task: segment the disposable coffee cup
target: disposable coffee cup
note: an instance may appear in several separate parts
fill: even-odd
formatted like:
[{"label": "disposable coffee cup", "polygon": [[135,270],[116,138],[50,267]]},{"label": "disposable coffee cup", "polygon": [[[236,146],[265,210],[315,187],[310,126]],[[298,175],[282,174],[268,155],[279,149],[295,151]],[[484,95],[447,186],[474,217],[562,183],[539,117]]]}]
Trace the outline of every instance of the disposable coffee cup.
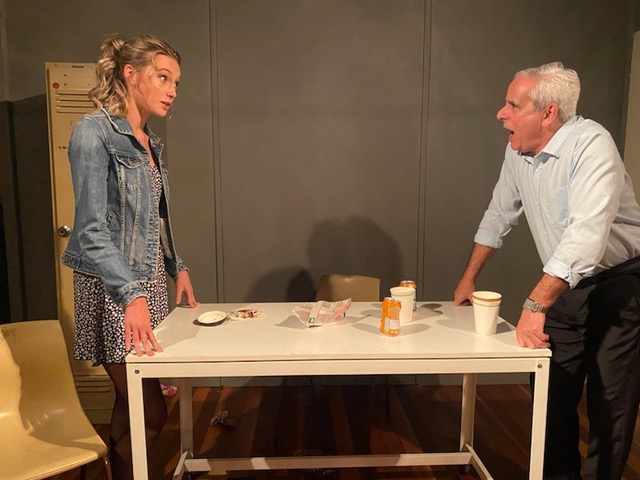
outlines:
[{"label": "disposable coffee cup", "polygon": [[406,323],[412,321],[413,307],[413,301],[415,293],[415,289],[411,287],[396,286],[391,288],[390,291],[392,298],[400,302],[401,306],[400,314],[399,318],[401,323]]},{"label": "disposable coffee cup", "polygon": [[475,327],[476,333],[483,335],[492,335],[496,333],[498,319],[501,300],[502,297],[500,293],[489,291],[477,291],[472,294],[474,313]]}]

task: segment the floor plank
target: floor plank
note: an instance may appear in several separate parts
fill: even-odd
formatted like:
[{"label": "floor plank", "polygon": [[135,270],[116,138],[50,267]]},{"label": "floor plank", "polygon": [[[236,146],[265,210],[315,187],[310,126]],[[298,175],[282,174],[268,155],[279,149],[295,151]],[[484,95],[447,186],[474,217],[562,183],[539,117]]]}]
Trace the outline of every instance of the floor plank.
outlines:
[{"label": "floor plank", "polygon": [[[314,385],[273,387],[201,387],[193,389],[194,447],[197,456],[237,457],[242,456],[288,456],[300,454],[346,454],[435,452],[456,451],[459,441],[461,388],[456,386],[397,385],[375,385],[328,386]],[[477,385],[476,423],[474,445],[481,458],[496,480],[524,480],[528,478],[528,470],[531,422],[531,398],[528,385],[507,384],[503,385]],[[479,476],[455,466],[439,467],[335,469],[328,470],[231,472],[226,478],[260,480],[270,479],[291,480],[403,480],[408,479],[443,480],[476,480]],[[170,480],[178,458],[180,444],[178,395],[166,399],[169,415],[166,426],[149,452],[150,480]],[[640,480],[640,434],[635,437],[623,480]],[[581,452],[585,452],[588,427],[584,400],[579,407],[581,423]],[[102,467],[96,462],[87,467],[87,480],[103,480]],[[210,425],[210,420],[225,410],[229,412],[228,425]],[[79,469],[46,480],[80,480]],[[106,441],[109,431],[109,425],[97,425],[97,430]],[[199,479],[224,479],[203,473]]]}]

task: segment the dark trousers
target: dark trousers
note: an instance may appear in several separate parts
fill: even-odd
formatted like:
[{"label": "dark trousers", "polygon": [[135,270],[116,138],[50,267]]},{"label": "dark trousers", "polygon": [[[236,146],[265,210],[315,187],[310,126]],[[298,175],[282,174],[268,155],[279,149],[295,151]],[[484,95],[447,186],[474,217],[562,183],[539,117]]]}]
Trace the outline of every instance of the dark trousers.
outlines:
[{"label": "dark trousers", "polygon": [[544,480],[582,480],[580,469],[578,404],[581,398],[586,379],[589,432],[588,450],[583,472],[584,480],[616,480],[621,478],[631,446],[640,398],[640,256],[583,281],[575,288],[564,293],[547,313],[545,331],[549,334],[552,351],[545,453]]}]

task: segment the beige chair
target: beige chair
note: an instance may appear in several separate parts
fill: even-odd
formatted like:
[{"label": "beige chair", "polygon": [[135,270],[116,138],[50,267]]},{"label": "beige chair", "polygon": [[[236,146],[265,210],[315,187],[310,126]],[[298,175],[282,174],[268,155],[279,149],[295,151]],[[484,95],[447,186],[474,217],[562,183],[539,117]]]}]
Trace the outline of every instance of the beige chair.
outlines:
[{"label": "beige chair", "polygon": [[87,418],[81,406],[75,386],[62,329],[57,319],[4,324],[0,326],[0,459],[0,478],[7,480],[38,480],[81,467],[98,459],[103,459],[106,480],[112,480],[107,447]]},{"label": "beige chair", "polygon": [[380,301],[380,279],[368,276],[357,275],[329,274],[321,276],[318,282],[316,296],[316,300],[334,301],[338,301],[350,298],[355,302],[362,301]]}]

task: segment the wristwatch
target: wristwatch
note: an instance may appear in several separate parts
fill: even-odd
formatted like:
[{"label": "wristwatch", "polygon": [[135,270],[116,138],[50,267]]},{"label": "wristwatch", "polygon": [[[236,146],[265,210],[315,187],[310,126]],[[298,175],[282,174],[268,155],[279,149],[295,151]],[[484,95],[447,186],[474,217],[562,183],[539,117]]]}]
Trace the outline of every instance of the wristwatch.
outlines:
[{"label": "wristwatch", "polygon": [[536,313],[542,313],[546,314],[548,312],[549,308],[543,306],[536,301],[530,298],[526,298],[522,307],[526,310]]}]

